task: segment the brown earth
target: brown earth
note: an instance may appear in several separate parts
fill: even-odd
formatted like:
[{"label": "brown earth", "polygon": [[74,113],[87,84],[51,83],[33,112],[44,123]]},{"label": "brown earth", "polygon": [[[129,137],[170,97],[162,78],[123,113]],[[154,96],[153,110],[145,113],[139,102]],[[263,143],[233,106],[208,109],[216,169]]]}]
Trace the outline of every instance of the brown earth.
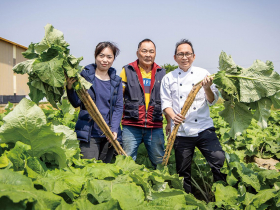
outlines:
[{"label": "brown earth", "polygon": [[[43,103],[39,103],[39,107],[41,107],[43,109],[44,108],[48,109],[48,106],[51,106],[50,103],[46,102],[41,102]],[[5,112],[5,108],[6,104],[0,104],[0,114]],[[17,105],[17,103],[14,103],[14,105]]]},{"label": "brown earth", "polygon": [[2,106],[1,104],[0,109],[0,114],[4,112],[5,110],[5,106]]},{"label": "brown earth", "polygon": [[[264,168],[271,170],[276,170],[275,166],[278,162],[279,164],[279,161],[271,158],[269,159],[264,159],[256,157],[254,157],[254,162],[257,163],[258,166]],[[278,169],[277,171],[279,171]]]}]

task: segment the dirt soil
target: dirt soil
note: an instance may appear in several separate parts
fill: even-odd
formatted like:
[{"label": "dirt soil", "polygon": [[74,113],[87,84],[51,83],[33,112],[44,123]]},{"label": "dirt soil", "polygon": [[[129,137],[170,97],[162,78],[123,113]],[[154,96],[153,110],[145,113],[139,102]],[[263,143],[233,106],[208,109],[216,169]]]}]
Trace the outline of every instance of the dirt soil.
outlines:
[{"label": "dirt soil", "polygon": [[[39,106],[40,107],[43,109],[44,108],[49,109],[48,106],[51,106],[50,103],[43,102],[45,103],[40,103]],[[0,104],[0,114],[5,112],[5,108],[6,104]],[[17,103],[14,103],[14,105],[17,105]]]},{"label": "dirt soil", "polygon": [[[258,166],[264,168],[271,170],[276,170],[275,166],[278,162],[279,164],[279,161],[271,158],[269,159],[265,159],[254,157],[254,162],[257,163]],[[279,171],[278,169],[277,171]]]},{"label": "dirt soil", "polygon": [[5,106],[0,106],[0,113],[3,113],[5,110]]}]

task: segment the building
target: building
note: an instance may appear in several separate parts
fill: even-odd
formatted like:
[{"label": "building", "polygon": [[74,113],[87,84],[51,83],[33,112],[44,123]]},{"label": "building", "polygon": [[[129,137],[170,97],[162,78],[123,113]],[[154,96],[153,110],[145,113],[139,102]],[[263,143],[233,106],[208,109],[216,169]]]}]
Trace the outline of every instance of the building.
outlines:
[{"label": "building", "polygon": [[5,104],[9,101],[13,103],[17,103],[24,97],[29,94],[29,88],[27,84],[28,80],[28,75],[15,74],[12,69],[15,65],[23,61],[28,60],[23,57],[22,52],[26,51],[27,47],[18,44],[8,40],[0,37],[0,104]]}]

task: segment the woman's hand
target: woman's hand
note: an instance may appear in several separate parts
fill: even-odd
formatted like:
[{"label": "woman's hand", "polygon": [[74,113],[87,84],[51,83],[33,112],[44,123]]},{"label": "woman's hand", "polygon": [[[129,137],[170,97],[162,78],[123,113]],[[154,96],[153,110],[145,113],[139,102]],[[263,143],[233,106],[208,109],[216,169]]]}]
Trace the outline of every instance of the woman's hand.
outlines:
[{"label": "woman's hand", "polygon": [[[117,132],[112,132],[113,138],[113,140],[116,140],[117,138]],[[112,143],[110,139],[107,137],[106,137],[109,142]]]},{"label": "woman's hand", "polygon": [[113,136],[114,136],[114,140],[118,139],[117,138],[117,132],[112,132]]},{"label": "woman's hand", "polygon": [[67,78],[66,82],[67,80],[67,89],[70,89],[68,90],[72,89],[73,85],[76,81],[76,79],[74,78]]}]

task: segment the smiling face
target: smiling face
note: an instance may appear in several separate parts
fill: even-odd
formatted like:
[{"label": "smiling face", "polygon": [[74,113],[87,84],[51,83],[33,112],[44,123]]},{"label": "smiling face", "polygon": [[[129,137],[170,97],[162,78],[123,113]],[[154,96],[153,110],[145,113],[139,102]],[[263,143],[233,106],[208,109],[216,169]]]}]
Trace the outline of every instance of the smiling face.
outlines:
[{"label": "smiling face", "polygon": [[[191,46],[188,44],[182,44],[177,47],[177,52],[175,56],[174,54],[174,59],[178,64],[179,68],[183,70],[183,71],[187,71],[191,66],[193,62],[195,59],[195,53],[194,55]],[[179,56],[182,55],[184,56]],[[188,56],[189,55],[191,56]]]},{"label": "smiling face", "polygon": [[108,69],[112,66],[114,59],[114,55],[112,49],[108,47],[104,48],[97,56],[96,55],[95,62],[97,66],[98,70],[103,71],[108,71]]},{"label": "smiling face", "polygon": [[139,65],[143,67],[150,66],[153,64],[155,59],[156,53],[155,47],[153,43],[149,41],[144,41],[146,42],[143,42],[137,51],[137,56],[139,60]]}]

